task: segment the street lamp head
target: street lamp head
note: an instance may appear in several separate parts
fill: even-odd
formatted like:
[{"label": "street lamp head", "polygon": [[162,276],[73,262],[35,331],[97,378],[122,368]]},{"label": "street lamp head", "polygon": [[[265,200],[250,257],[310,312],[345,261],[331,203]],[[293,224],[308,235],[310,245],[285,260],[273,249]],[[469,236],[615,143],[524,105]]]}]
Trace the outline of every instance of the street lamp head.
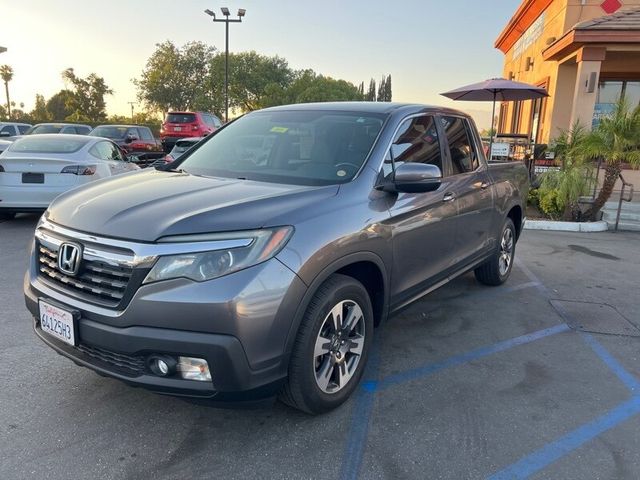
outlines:
[{"label": "street lamp head", "polygon": [[225,16],[229,16],[230,14],[230,12],[228,8],[226,7],[222,7],[221,10],[223,15]]},{"label": "street lamp head", "polygon": [[239,18],[240,16],[240,18],[244,17],[246,13],[246,9],[238,9],[238,13],[237,14]]},{"label": "street lamp head", "polygon": [[7,48],[5,47],[0,46],[0,53],[3,53],[7,51]]},{"label": "street lamp head", "polygon": [[209,9],[205,9],[204,12],[205,13],[210,16],[214,18],[215,18],[215,13]]}]

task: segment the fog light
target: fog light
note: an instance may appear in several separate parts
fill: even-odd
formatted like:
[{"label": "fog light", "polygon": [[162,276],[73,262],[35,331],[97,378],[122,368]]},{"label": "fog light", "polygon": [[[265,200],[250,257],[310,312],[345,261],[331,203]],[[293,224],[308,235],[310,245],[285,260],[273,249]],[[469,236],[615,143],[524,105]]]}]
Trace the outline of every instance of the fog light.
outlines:
[{"label": "fog light", "polygon": [[175,359],[169,356],[163,355],[153,355],[148,358],[148,365],[150,370],[156,375],[165,377],[174,374],[176,371],[176,367],[177,363]]},{"label": "fog light", "polygon": [[186,357],[178,357],[177,370],[183,379],[202,381],[211,381],[211,376],[208,364],[206,360],[198,358]]}]

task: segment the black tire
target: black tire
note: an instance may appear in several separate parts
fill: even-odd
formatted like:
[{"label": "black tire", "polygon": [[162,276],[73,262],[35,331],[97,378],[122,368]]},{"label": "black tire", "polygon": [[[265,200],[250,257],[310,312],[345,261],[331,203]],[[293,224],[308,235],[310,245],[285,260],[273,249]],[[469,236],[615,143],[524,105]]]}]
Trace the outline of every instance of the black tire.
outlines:
[{"label": "black tire", "polygon": [[[516,232],[514,224],[510,218],[506,218],[498,238],[498,242],[495,252],[486,262],[475,269],[474,271],[476,279],[481,283],[492,286],[497,286],[503,284],[509,277],[512,269],[515,257],[516,236]],[[507,252],[504,247],[505,235],[511,237],[511,250]],[[501,262],[504,262],[504,253],[510,254],[507,269],[501,268]]]},{"label": "black tire", "polygon": [[9,220],[13,220],[11,219],[15,218],[16,214],[12,212],[0,212],[0,221]]},{"label": "black tire", "polygon": [[[345,402],[357,387],[362,377],[367,360],[373,336],[373,312],[370,299],[366,290],[362,284],[351,277],[338,274],[334,274],[320,286],[310,302],[301,323],[290,359],[288,379],[279,398],[285,403],[310,414],[319,414],[333,409]],[[351,332],[356,335],[355,330],[363,331],[361,354],[357,355],[347,351],[342,356],[340,350],[340,339],[334,334],[336,342],[326,343],[326,347],[338,348],[337,352],[328,352],[322,356],[315,356],[316,342],[320,335],[327,336],[327,326],[335,310],[344,308],[345,315],[340,321],[348,319],[354,305],[360,308],[356,327]],[[337,391],[331,392],[324,391],[320,385],[321,380],[317,378],[323,366],[332,365],[327,367],[326,371],[332,370],[331,379],[341,377],[342,362],[347,370],[349,362],[355,362],[350,377],[341,388],[335,381],[325,385],[326,390],[332,387]],[[342,358],[341,364],[329,362],[337,358]]]}]

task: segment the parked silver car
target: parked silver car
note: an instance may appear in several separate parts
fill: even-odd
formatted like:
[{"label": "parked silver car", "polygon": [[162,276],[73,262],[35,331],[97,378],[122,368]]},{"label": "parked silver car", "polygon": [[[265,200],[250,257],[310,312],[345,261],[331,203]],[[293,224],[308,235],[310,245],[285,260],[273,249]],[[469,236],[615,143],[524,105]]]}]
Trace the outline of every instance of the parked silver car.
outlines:
[{"label": "parked silver car", "polygon": [[128,162],[117,145],[107,139],[78,135],[54,134],[27,135],[9,144],[0,156],[0,215],[6,218],[20,212],[46,209],[54,198],[72,188],[105,178],[140,169],[136,165]]}]

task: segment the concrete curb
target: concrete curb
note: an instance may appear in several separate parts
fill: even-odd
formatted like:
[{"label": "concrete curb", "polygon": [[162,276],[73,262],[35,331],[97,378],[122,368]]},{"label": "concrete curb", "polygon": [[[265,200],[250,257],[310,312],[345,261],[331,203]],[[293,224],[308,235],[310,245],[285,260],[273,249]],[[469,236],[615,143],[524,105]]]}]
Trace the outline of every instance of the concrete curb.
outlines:
[{"label": "concrete curb", "polygon": [[588,222],[570,222],[562,221],[540,220],[527,220],[524,225],[524,229],[529,230],[565,231],[570,232],[602,232],[608,230],[608,225],[606,221]]}]

